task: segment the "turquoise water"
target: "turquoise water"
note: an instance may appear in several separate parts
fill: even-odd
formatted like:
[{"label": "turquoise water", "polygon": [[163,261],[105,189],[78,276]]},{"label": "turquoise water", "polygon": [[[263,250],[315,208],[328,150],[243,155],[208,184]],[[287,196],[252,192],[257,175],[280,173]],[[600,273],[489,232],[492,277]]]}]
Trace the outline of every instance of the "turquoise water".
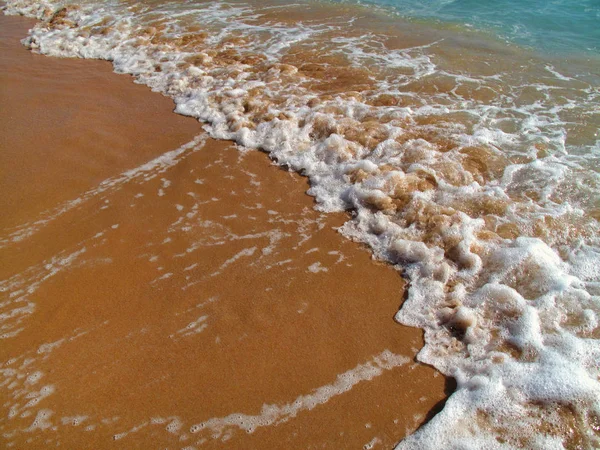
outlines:
[{"label": "turquoise water", "polygon": [[363,2],[394,8],[402,17],[455,24],[483,31],[491,31],[508,41],[547,52],[574,53],[600,53],[600,0],[420,0],[374,0]]}]

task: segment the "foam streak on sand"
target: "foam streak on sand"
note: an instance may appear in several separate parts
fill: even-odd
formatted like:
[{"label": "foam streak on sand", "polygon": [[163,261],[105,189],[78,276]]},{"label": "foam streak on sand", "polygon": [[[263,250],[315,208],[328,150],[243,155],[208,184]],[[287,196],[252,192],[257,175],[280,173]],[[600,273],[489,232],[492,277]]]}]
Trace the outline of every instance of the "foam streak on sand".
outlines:
[{"label": "foam streak on sand", "polygon": [[[385,372],[410,363],[409,358],[394,354],[387,349],[366,362],[338,375],[333,383],[319,387],[309,394],[299,396],[291,402],[286,404],[264,404],[259,414],[255,415],[240,413],[233,413],[224,417],[217,417],[192,425],[188,431],[193,435],[201,435],[206,431],[212,439],[217,439],[225,442],[229,440],[238,429],[250,434],[255,432],[257,428],[273,426],[290,421],[304,411],[309,411],[328,402],[333,398],[349,391],[359,383],[372,380]],[[185,435],[182,429],[184,425],[179,418],[154,418],[151,423],[163,423],[170,420],[167,430],[174,434]],[[134,429],[127,432],[117,434],[114,439],[120,439],[126,435],[138,430]]]},{"label": "foam streak on sand", "polygon": [[21,325],[25,318],[35,311],[35,303],[29,299],[42,284],[52,277],[67,269],[85,252],[87,248],[83,247],[72,253],[63,252],[38,266],[29,268],[25,271],[6,280],[0,281],[0,293],[8,293],[8,298],[0,303],[0,340],[11,338],[17,335],[23,329]]},{"label": "foam streak on sand", "polygon": [[371,360],[337,376],[336,381],[328,385],[322,386],[316,389],[310,394],[300,396],[290,403],[283,405],[272,404],[263,406],[260,415],[250,415],[238,413],[234,413],[222,418],[213,418],[198,424],[193,425],[190,429],[190,433],[198,433],[204,430],[210,430],[214,439],[228,440],[235,427],[252,434],[256,428],[275,425],[286,422],[294,418],[303,410],[311,410],[317,406],[325,403],[335,396],[340,395],[350,390],[357,384],[363,381],[368,381],[380,375],[385,371],[407,364],[411,361],[403,356],[393,354],[389,350],[385,350]]},{"label": "foam streak on sand", "polygon": [[206,135],[199,135],[195,139],[179,148],[168,152],[136,168],[126,171],[120,175],[103,181],[97,186],[75,199],[68,201],[49,211],[42,213],[41,218],[32,223],[23,224],[9,234],[6,238],[0,239],[0,249],[22,240],[33,235],[39,230],[54,220],[91,199],[117,188],[123,184],[141,178],[146,181],[154,178],[183,159],[186,153],[192,153],[202,148],[206,139]]},{"label": "foam streak on sand", "polygon": [[30,49],[53,56],[110,59],[118,72],[133,74],[138,81],[175,99],[177,112],[205,121],[211,136],[266,150],[279,163],[310,177],[312,194],[323,211],[353,210],[353,218],[340,229],[344,235],[369,245],[377,258],[393,263],[411,280],[408,298],[396,319],[401,323],[424,328],[426,343],[418,358],[457,380],[458,388],[437,418],[400,445],[406,448],[480,448],[500,446],[550,448],[599,445],[600,381],[600,218],[599,79],[594,58],[560,65],[519,49],[488,40],[470,42],[462,35],[436,29],[418,32],[408,24],[404,35],[376,31],[358,6],[349,16],[325,5],[293,11],[298,20],[278,15],[278,10],[251,4],[157,2],[154,6],[132,2],[82,2],[76,6],[59,1],[9,0],[6,12],[30,15],[42,20],[24,41]]}]

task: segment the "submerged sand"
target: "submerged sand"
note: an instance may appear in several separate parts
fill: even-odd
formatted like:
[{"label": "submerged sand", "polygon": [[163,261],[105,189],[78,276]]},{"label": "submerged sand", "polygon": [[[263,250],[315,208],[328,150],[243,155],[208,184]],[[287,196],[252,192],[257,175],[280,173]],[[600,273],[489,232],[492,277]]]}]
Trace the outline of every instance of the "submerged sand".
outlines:
[{"label": "submerged sand", "polygon": [[114,75],[108,62],[54,59],[32,54],[19,45],[32,21],[0,15],[0,104],[0,209],[0,315],[0,432],[7,448],[221,448],[362,448],[388,448],[417,428],[441,405],[447,381],[435,371],[413,360],[422,343],[422,331],[395,324],[393,317],[403,300],[403,280],[392,267],[372,261],[369,252],[344,238],[334,230],[346,220],[345,215],[315,212],[305,179],[273,166],[266,155],[257,151],[241,152],[230,143],[209,139],[195,120],[172,114],[172,101],[133,83],[131,77]]}]

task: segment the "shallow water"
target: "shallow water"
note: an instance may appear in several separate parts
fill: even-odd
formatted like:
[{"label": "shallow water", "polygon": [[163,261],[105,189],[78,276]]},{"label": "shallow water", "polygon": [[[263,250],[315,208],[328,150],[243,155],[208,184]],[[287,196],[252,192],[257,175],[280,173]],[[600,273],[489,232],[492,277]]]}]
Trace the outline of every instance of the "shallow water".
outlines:
[{"label": "shallow water", "polygon": [[548,53],[557,51],[566,56],[573,53],[599,54],[600,48],[600,4],[593,0],[504,0],[484,1],[462,0],[373,0],[367,3],[386,6],[395,11],[401,16],[407,18],[434,21],[439,25],[458,26],[468,29],[475,29],[497,35],[501,39],[537,49]]},{"label": "shallow water", "polygon": [[[426,344],[418,358],[457,380],[458,386],[441,413],[399,446],[409,448],[480,448],[502,446],[548,448],[597,446],[600,411],[600,296],[600,173],[600,60],[593,45],[565,56],[518,46],[519,37],[506,42],[485,27],[495,25],[482,19],[476,29],[403,19],[382,8],[345,4],[214,2],[81,2],[77,4],[25,1],[9,1],[6,12],[28,14],[43,20],[24,42],[31,49],[48,55],[112,60],[116,71],[135,75],[138,81],[174,98],[178,113],[199,118],[213,137],[232,140],[245,147],[264,149],[279,163],[308,176],[318,208],[324,211],[352,210],[353,218],[340,229],[346,236],[369,245],[377,258],[393,263],[410,282],[408,298],[397,316],[398,322],[424,328]],[[5,244],[27,232],[27,227],[16,229]],[[435,13],[440,22],[449,18]]]}]

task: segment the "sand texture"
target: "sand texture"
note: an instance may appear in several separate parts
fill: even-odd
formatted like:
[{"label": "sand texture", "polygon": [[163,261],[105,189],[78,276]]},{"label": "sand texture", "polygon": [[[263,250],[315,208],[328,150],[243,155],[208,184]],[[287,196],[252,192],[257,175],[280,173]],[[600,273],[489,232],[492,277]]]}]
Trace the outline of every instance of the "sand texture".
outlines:
[{"label": "sand texture", "polygon": [[0,257],[0,448],[363,448],[390,448],[440,407],[448,387],[445,377],[413,360],[422,345],[421,330],[401,326],[392,320],[403,299],[403,278],[389,266],[372,261],[369,252],[335,231],[347,217],[315,212],[305,179],[276,167],[259,151],[240,152],[230,143],[209,139],[195,120],[172,114],[172,101],[133,83],[131,77],[113,74],[108,62],[57,59],[31,54],[18,43],[33,23],[22,18],[0,17]]}]

